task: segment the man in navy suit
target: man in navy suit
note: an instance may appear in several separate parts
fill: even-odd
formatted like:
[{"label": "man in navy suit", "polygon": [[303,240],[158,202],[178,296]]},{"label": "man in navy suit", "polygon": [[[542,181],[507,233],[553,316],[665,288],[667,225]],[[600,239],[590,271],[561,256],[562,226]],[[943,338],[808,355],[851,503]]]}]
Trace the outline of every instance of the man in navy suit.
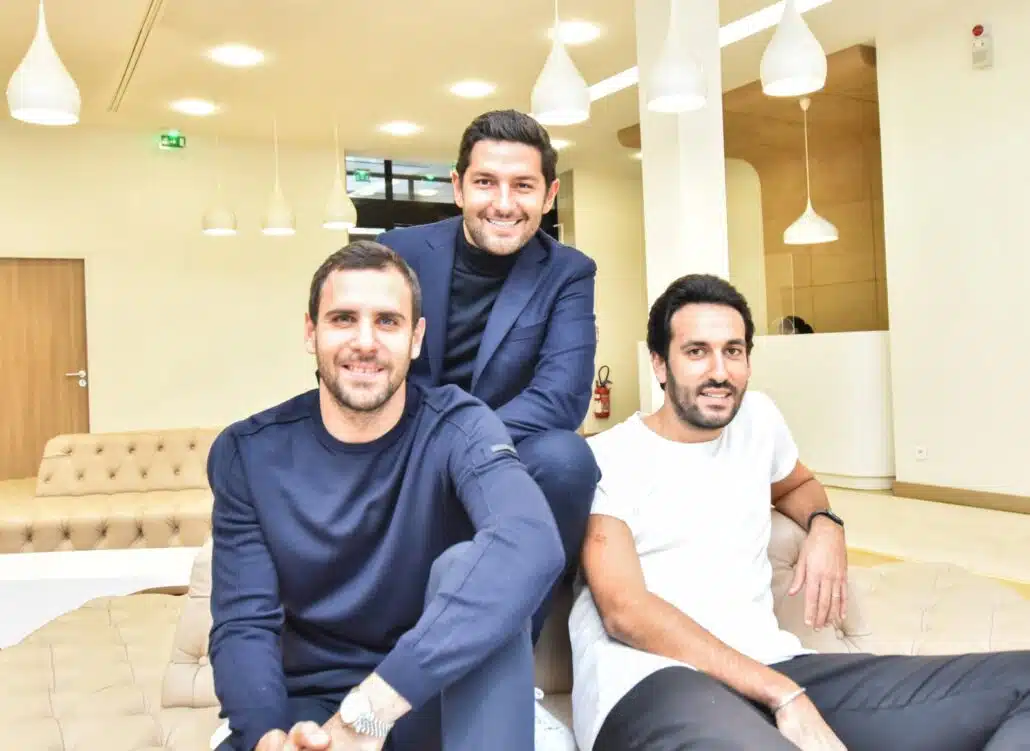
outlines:
[{"label": "man in navy suit", "polygon": [[[584,439],[576,433],[590,405],[596,347],[594,300],[596,264],[582,252],[557,242],[540,230],[541,218],[552,209],[559,187],[556,152],[545,129],[529,116],[511,110],[482,114],[464,131],[452,183],[462,216],[427,225],[391,230],[377,239],[400,254],[417,273],[422,287],[427,325],[423,353],[412,365],[411,379],[428,385],[455,384],[493,408],[508,430],[522,460],[545,495],[557,523],[570,566],[578,562],[589,511],[600,472]],[[546,601],[533,620],[534,639],[539,633],[548,609]]]}]

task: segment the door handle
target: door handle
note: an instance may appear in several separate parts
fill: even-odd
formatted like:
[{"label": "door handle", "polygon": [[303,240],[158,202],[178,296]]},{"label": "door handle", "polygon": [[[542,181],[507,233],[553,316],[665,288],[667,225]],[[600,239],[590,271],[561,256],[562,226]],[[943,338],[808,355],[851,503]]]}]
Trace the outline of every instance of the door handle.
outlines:
[{"label": "door handle", "polygon": [[86,371],[84,369],[74,372],[72,372],[63,374],[67,377],[73,377],[77,378],[82,379],[86,377]]}]

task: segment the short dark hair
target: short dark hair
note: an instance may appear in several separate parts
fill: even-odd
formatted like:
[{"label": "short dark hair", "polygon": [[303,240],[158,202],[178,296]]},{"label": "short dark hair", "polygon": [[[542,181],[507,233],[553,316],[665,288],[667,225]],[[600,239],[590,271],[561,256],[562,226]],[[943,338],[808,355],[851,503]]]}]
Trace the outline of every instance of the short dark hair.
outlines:
[{"label": "short dark hair", "polygon": [[422,303],[421,288],[416,274],[403,258],[391,249],[380,243],[369,240],[357,240],[332,253],[319,267],[312,278],[309,296],[309,314],[313,322],[317,322],[323,288],[326,281],[333,272],[340,270],[383,270],[392,267],[400,271],[408,283],[412,296],[412,322],[413,326],[421,317]]},{"label": "short dark hair", "polygon": [[651,307],[648,320],[647,343],[650,352],[661,356],[664,360],[668,359],[671,340],[671,318],[683,307],[690,304],[712,304],[729,306],[739,313],[744,320],[746,350],[749,356],[752,350],[755,328],[750,309],[745,297],[727,281],[717,276],[704,274],[690,274],[673,281]]},{"label": "short dark hair", "polygon": [[558,155],[557,150],[553,147],[547,130],[529,115],[513,110],[486,112],[475,119],[465,130],[461,139],[456,171],[462,180],[469,166],[472,149],[480,141],[487,140],[522,143],[537,149],[541,156],[542,171],[548,187],[557,179],[557,167]]}]

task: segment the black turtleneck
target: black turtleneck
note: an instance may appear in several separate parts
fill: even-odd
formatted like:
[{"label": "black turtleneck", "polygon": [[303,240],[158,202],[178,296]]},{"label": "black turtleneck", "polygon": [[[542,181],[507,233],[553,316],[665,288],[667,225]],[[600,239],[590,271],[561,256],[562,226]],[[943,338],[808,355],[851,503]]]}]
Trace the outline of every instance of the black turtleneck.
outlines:
[{"label": "black turtleneck", "polygon": [[473,246],[468,242],[463,227],[458,233],[453,271],[451,282],[442,383],[456,385],[470,393],[475,361],[486,324],[493,306],[508,274],[515,263],[518,253],[507,256],[496,256]]}]

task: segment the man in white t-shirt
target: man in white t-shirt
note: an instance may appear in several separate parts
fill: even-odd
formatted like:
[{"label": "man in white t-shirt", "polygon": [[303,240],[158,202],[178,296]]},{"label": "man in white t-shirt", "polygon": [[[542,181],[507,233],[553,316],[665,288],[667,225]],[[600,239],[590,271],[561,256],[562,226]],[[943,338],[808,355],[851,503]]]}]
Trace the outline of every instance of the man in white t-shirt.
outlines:
[{"label": "man in white t-shirt", "polygon": [[806,622],[816,628],[841,623],[847,612],[847,564],[843,523],[830,509],[825,491],[801,461],[787,424],[770,398],[747,390],[754,327],[746,301],[728,282],[713,276],[691,275],[675,281],[653,305],[648,322],[648,343],[656,376],[665,391],[664,405],[655,414],[635,416],[589,440],[602,472],[582,554],[582,572],[569,625],[574,661],[573,724],[581,751],[679,751],[683,749],[849,751],[1003,751],[1030,747],[1030,652],[916,657],[810,653],[793,634],[780,629],[774,614],[768,549],[772,506],[808,530],[790,595],[804,597]]}]

